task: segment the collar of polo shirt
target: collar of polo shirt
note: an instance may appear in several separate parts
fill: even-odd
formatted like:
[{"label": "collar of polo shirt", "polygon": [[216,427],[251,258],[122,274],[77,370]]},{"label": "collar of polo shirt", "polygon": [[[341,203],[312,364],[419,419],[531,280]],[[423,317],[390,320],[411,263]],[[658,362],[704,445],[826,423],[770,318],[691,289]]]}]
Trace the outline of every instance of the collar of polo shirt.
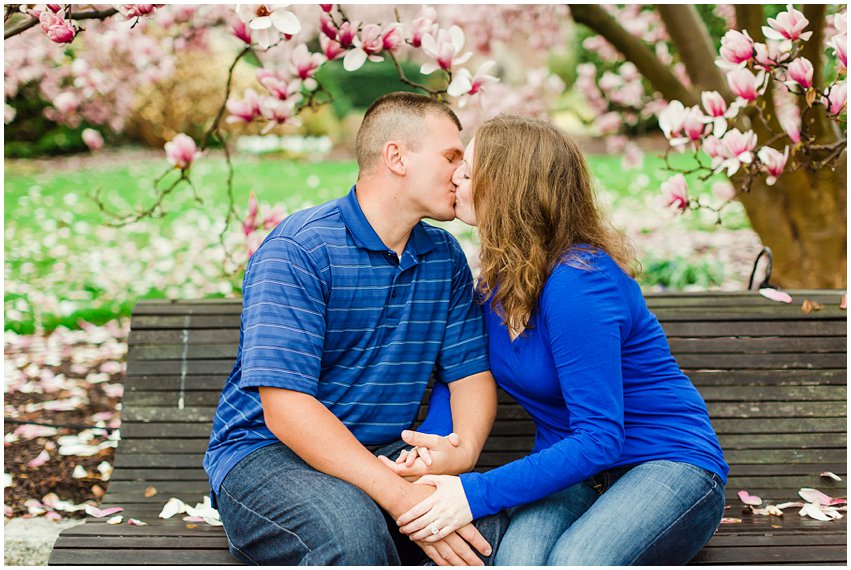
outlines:
[{"label": "collar of polo shirt", "polygon": [[[356,185],[354,185],[346,196],[338,201],[342,218],[357,245],[362,248],[373,251],[386,252],[388,248],[379,237],[366,218],[358,202],[356,195]],[[435,244],[426,231],[421,221],[413,227],[406,249],[416,256],[422,255],[434,249]]]}]

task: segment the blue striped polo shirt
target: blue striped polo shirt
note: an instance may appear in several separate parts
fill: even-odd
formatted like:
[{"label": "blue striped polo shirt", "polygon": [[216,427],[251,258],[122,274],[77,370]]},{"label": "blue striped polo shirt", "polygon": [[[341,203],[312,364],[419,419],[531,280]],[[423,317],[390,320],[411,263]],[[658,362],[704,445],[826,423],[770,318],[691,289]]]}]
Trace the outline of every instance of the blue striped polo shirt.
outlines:
[{"label": "blue striped polo shirt", "polygon": [[204,463],[214,493],[232,467],[254,450],[279,440],[265,425],[258,387],[263,385],[311,394],[340,419],[362,444],[383,444],[397,439],[415,420],[426,385],[433,370],[437,380],[448,383],[488,369],[482,307],[473,302],[473,278],[460,245],[447,231],[420,222],[414,227],[401,258],[384,245],[363,214],[354,187],[345,197],[292,214],[270,233],[248,262],[243,284],[243,308],[237,359],[221,394]]}]

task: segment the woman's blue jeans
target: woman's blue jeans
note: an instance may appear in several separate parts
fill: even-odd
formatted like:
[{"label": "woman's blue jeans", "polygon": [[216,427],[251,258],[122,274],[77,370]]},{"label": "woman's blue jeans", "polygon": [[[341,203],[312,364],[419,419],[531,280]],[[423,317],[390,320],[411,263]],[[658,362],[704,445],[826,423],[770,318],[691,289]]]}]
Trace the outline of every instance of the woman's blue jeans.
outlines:
[{"label": "woman's blue jeans", "polygon": [[[268,565],[422,565],[431,562],[422,550],[399,531],[394,519],[386,513],[362,490],[342,480],[313,469],[283,443],[275,443],[256,450],[240,461],[226,476],[217,495],[218,510],[227,536],[231,554],[246,563]],[[475,525],[495,551],[507,527],[507,514],[501,513],[475,521]],[[400,440],[371,450],[375,454],[395,458],[407,445]],[[492,566],[494,554],[480,559]]]},{"label": "woman's blue jeans", "polygon": [[711,538],[722,518],[725,500],[724,485],[718,475],[687,463],[667,461],[651,461],[634,466],[610,469],[580,483],[533,503],[509,510],[510,525],[496,554],[496,565],[679,565],[688,563]]}]

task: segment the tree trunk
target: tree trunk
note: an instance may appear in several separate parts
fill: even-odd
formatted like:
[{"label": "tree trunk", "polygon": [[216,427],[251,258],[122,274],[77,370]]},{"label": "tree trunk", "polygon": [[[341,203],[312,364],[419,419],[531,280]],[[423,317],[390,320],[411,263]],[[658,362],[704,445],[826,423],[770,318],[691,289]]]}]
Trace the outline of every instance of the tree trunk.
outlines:
[{"label": "tree trunk", "polygon": [[[846,155],[843,151],[836,171],[826,167],[814,172],[803,168],[793,173],[783,173],[774,186],[767,186],[760,178],[755,181],[750,192],[740,196],[753,228],[764,244],[772,249],[774,261],[771,282],[783,288],[846,288],[847,240],[846,213],[847,189]],[[733,184],[741,182],[734,177]]]},{"label": "tree trunk", "polygon": [[[755,179],[749,192],[739,196],[752,225],[764,244],[773,250],[772,283],[784,288],[844,288],[846,284],[847,250],[846,208],[847,190],[846,151],[842,152],[835,170],[825,167],[815,172],[803,168],[782,174],[774,186],[767,186],[761,176]],[[669,100],[678,99],[688,106],[699,100],[700,90],[690,91],[686,97],[680,97],[684,88],[672,82],[660,61],[634,44],[642,42],[632,36],[597,5],[570,5],[574,20],[589,27],[621,51],[627,59],[636,64],[651,84]],[[696,72],[701,66],[714,65],[695,38],[706,36],[702,22],[693,18],[675,18],[675,11],[669,11],[667,20],[681,27],[670,36],[682,59],[690,57],[694,60],[685,62],[688,69],[701,77],[702,81],[691,80],[694,84],[714,85],[717,90],[726,92],[726,85],[718,84],[718,75]],[[765,24],[762,6],[736,5],[737,27],[747,29],[756,42],[764,39],[760,27]],[[826,127],[824,114],[810,110],[806,121],[809,132],[815,135],[818,142],[826,145],[837,140],[835,132]],[[769,117],[769,125],[754,115],[751,126],[761,141],[768,140],[779,127],[769,98],[766,108]],[[809,29],[824,27],[824,10],[811,7],[808,11],[812,18]],[[823,36],[817,33],[811,49],[820,52]],[[741,176],[733,176],[733,185],[740,186],[743,180]]]}]

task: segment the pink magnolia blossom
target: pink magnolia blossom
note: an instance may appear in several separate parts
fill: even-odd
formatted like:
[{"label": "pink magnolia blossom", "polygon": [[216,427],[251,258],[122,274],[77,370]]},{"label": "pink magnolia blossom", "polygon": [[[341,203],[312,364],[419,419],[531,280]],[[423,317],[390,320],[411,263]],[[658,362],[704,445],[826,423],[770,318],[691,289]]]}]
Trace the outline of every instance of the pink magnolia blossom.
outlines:
[{"label": "pink magnolia blossom", "polygon": [[736,192],[732,184],[728,180],[724,180],[713,183],[712,190],[713,195],[717,198],[725,201],[733,199],[735,196]]},{"label": "pink magnolia blossom", "polygon": [[329,61],[334,60],[342,56],[346,51],[337,41],[330,39],[325,35],[321,35],[319,39],[325,58]]},{"label": "pink magnolia blossom", "polygon": [[688,109],[683,125],[684,134],[687,136],[690,141],[696,141],[702,138],[705,133],[705,125],[704,116],[699,107],[696,105]]},{"label": "pink magnolia blossom", "polygon": [[727,82],[734,94],[746,101],[752,101],[756,99],[759,93],[759,89],[762,85],[764,80],[764,72],[760,71],[756,76],[747,68],[739,68],[727,72]]},{"label": "pink magnolia blossom", "polygon": [[238,39],[247,45],[251,45],[252,40],[250,28],[242,20],[234,21],[231,27],[231,33]]},{"label": "pink magnolia blossom", "polygon": [[701,100],[704,108],[710,117],[722,117],[727,109],[727,104],[723,97],[716,91],[704,91],[701,96]]},{"label": "pink magnolia blossom", "polygon": [[735,30],[730,30],[725,33],[721,40],[721,47],[719,52],[724,62],[737,66],[750,60],[753,55],[753,41],[749,36],[746,31],[742,32]]},{"label": "pink magnolia blossom", "polygon": [[843,33],[832,37],[828,45],[832,48],[842,68],[847,68],[847,35]]},{"label": "pink magnolia blossom", "polygon": [[381,36],[381,27],[375,24],[368,24],[363,27],[360,33],[353,38],[352,43],[355,46],[344,56],[344,68],[348,71],[355,71],[361,68],[367,59],[374,62],[378,62],[383,61],[383,57],[378,55],[384,48],[384,43]]},{"label": "pink magnolia blossom", "polygon": [[297,46],[292,52],[290,60],[292,70],[302,81],[306,81],[312,78],[316,71],[325,61],[325,57],[319,53],[311,53],[306,44],[302,43]]},{"label": "pink magnolia blossom", "polygon": [[260,107],[260,99],[256,91],[250,88],[245,90],[244,99],[240,100],[234,99],[229,99],[226,104],[226,108],[230,114],[226,120],[227,123],[235,123],[239,122],[248,123],[252,121],[261,114]]},{"label": "pink magnolia blossom", "polygon": [[458,102],[459,107],[464,108],[473,96],[479,93],[482,88],[488,84],[499,82],[498,78],[489,74],[496,66],[496,61],[490,60],[485,62],[477,68],[475,74],[471,74],[466,68],[461,68],[454,74],[453,79],[447,89],[447,93],[451,96],[456,97],[461,97]]},{"label": "pink magnolia blossom", "polygon": [[753,150],[757,143],[757,135],[751,131],[746,131],[744,134],[737,129],[733,129],[726,133],[722,139],[721,154],[725,159],[721,164],[719,168],[726,168],[728,177],[737,172],[741,164],[750,164],[753,160]]},{"label": "pink magnolia blossom", "polygon": [[103,146],[104,142],[101,134],[97,131],[90,128],[82,130],[82,139],[89,149],[93,151],[100,150]]},{"label": "pink magnolia blossom", "polygon": [[443,29],[439,30],[436,37],[431,34],[424,35],[422,39],[422,48],[426,55],[436,60],[436,64],[428,62],[422,65],[421,70],[422,75],[428,75],[439,69],[450,71],[453,65],[461,65],[472,57],[472,52],[461,53],[465,43],[465,35],[459,26],[452,26],[449,30]]},{"label": "pink magnolia blossom", "polygon": [[756,67],[766,71],[771,71],[781,63],[787,60],[790,56],[790,52],[784,50],[781,42],[771,40],[767,40],[766,43],[754,43]]},{"label": "pink magnolia blossom", "polygon": [[395,23],[391,23],[384,28],[382,35],[383,49],[395,53],[404,42],[403,31],[401,24]]},{"label": "pink magnolia blossom", "polygon": [[183,170],[188,169],[192,164],[201,154],[197,149],[195,141],[189,136],[183,133],[179,133],[169,142],[164,145],[167,160],[177,168]]},{"label": "pink magnolia blossom", "polygon": [[255,193],[251,191],[248,203],[248,212],[242,224],[244,236],[248,236],[258,228],[257,222],[258,204]]},{"label": "pink magnolia blossom", "polygon": [[781,12],[776,18],[769,18],[768,21],[769,26],[763,26],[762,31],[767,39],[780,40],[788,40],[793,41],[800,39],[807,41],[811,36],[813,32],[808,32],[802,33],[808,24],[808,21],[801,12],[795,9],[789,4],[786,12]]},{"label": "pink magnolia blossom", "polygon": [[762,168],[768,175],[765,182],[770,186],[774,184],[783,171],[787,162],[789,154],[789,146],[785,147],[783,154],[772,147],[765,146],[758,151],[757,156],[762,164]]},{"label": "pink magnolia blossom", "polygon": [[[261,85],[268,90],[270,94],[282,100],[286,100],[293,95],[299,93],[301,89],[301,83],[299,79],[294,79],[288,75],[265,68],[259,68],[256,73],[256,78]],[[259,113],[259,100],[257,108]],[[253,109],[250,109],[253,115]]]},{"label": "pink magnolia blossom", "polygon": [[147,16],[153,13],[155,9],[163,6],[163,4],[123,4],[118,7],[120,13],[125,16],[126,19],[130,19]]},{"label": "pink magnolia blossom", "polygon": [[272,97],[264,97],[260,103],[260,111],[263,117],[269,121],[269,124],[263,129],[262,133],[265,134],[272,130],[275,126],[286,124],[297,126],[301,124],[298,118],[293,115],[295,103],[292,99],[285,101]]},{"label": "pink magnolia blossom", "polygon": [[606,135],[615,133],[620,129],[623,124],[623,122],[620,114],[613,112],[608,112],[596,118],[594,123],[600,131],[601,134]]},{"label": "pink magnolia blossom", "polygon": [[338,31],[331,18],[325,13],[320,15],[320,30],[323,35],[328,38],[336,41]]},{"label": "pink magnolia blossom", "polygon": [[784,105],[777,106],[777,117],[781,127],[793,143],[800,143],[801,127],[802,129],[800,111],[797,105],[793,103]]},{"label": "pink magnolia blossom", "polygon": [[331,12],[333,8],[333,4],[320,4],[320,7],[324,13],[329,13]]},{"label": "pink magnolia blossom", "polygon": [[713,135],[711,135],[702,141],[702,150],[712,159],[713,163],[712,167],[714,168],[718,166],[723,159],[722,154],[722,143],[720,139]]},{"label": "pink magnolia blossom", "polygon": [[47,10],[40,12],[39,19],[41,27],[51,41],[58,43],[68,43],[72,42],[76,34],[76,29],[70,21],[64,19],[64,10],[57,13]]},{"label": "pink magnolia blossom", "polygon": [[287,5],[271,5],[261,4],[257,5],[241,4],[236,7],[237,13],[243,22],[247,23],[252,33],[253,38],[261,48],[266,49],[281,38],[281,34],[293,35],[301,31],[301,23],[293,12],[287,9]]},{"label": "pink magnolia blossom", "polygon": [[435,22],[437,17],[436,10],[430,6],[425,6],[417,17],[412,20],[410,27],[410,42],[413,47],[418,48],[421,46],[423,35],[432,35],[436,32],[437,26]]},{"label": "pink magnolia blossom", "polygon": [[686,180],[682,174],[677,174],[662,183],[661,187],[665,207],[674,207],[680,211],[685,211],[688,207],[688,189]]},{"label": "pink magnolia blossom", "polygon": [[282,222],[286,217],[286,213],[281,205],[277,205],[270,210],[264,209],[263,219],[261,224],[264,229],[272,229]]},{"label": "pink magnolia blossom", "polygon": [[847,82],[843,81],[830,87],[825,98],[825,102],[831,115],[838,115],[845,109],[847,101]]},{"label": "pink magnolia blossom", "polygon": [[343,48],[349,48],[353,43],[354,39],[357,35],[358,23],[353,24],[348,21],[344,21],[340,26],[337,33],[337,40]]},{"label": "pink magnolia blossom", "polygon": [[660,113],[658,117],[658,123],[664,134],[667,139],[679,136],[682,130],[684,121],[686,117],[686,110],[680,101],[674,100],[669,103]]},{"label": "pink magnolia blossom", "polygon": [[804,89],[808,89],[813,86],[813,75],[814,69],[812,64],[806,57],[798,57],[789,64],[788,70],[788,74],[791,80],[799,85]]}]

